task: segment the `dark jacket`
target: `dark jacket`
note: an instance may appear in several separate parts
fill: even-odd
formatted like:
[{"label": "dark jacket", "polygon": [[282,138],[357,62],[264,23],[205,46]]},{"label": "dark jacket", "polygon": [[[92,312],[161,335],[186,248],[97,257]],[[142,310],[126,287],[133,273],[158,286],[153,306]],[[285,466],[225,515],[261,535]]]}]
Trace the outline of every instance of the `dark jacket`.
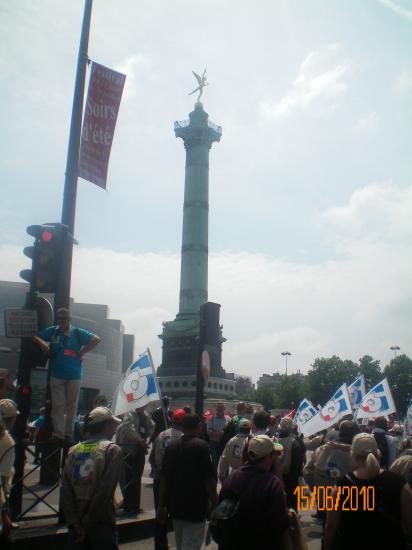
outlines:
[{"label": "dark jacket", "polygon": [[165,409],[164,407],[160,407],[152,411],[151,418],[154,424],[154,430],[149,441],[153,442],[157,437],[160,433],[171,427],[170,411]]}]

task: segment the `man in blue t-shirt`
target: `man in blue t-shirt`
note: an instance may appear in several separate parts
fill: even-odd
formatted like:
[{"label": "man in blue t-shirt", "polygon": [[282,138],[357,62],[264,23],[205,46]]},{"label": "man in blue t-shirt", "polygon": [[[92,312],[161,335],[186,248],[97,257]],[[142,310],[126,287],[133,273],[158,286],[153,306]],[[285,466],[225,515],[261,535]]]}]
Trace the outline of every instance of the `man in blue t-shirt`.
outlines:
[{"label": "man in blue t-shirt", "polygon": [[49,367],[51,371],[50,384],[52,403],[52,410],[53,436],[60,440],[72,440],[74,421],[77,410],[82,372],[82,362],[85,354],[97,346],[100,342],[100,338],[87,330],[73,327],[70,322],[70,313],[68,309],[60,308],[56,313],[57,324],[39,332],[33,339],[45,353],[50,354]]}]

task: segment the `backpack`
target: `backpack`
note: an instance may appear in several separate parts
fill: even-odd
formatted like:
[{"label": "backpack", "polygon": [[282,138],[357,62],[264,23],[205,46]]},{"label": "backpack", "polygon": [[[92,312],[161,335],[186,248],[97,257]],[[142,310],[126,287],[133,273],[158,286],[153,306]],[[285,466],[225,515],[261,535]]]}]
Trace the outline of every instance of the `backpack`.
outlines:
[{"label": "backpack", "polygon": [[253,483],[254,478],[252,475],[238,494],[233,491],[228,491],[228,496],[217,505],[211,513],[209,526],[212,537],[215,542],[224,547],[231,547],[236,546],[236,537],[241,536],[242,524],[239,507],[240,507],[240,499],[245,490]]},{"label": "backpack", "polygon": [[235,496],[232,498],[225,498],[215,507],[211,514],[209,525],[210,531],[213,539],[217,544],[225,546],[231,543],[233,544],[234,535],[240,532],[240,516],[239,512],[240,498]]},{"label": "backpack", "polygon": [[81,442],[70,449],[66,465],[71,471],[71,479],[73,492],[77,501],[90,501],[100,483],[100,479],[104,474],[106,470],[107,462],[106,458],[108,449],[114,445],[110,440],[99,440],[97,441],[87,441]]}]

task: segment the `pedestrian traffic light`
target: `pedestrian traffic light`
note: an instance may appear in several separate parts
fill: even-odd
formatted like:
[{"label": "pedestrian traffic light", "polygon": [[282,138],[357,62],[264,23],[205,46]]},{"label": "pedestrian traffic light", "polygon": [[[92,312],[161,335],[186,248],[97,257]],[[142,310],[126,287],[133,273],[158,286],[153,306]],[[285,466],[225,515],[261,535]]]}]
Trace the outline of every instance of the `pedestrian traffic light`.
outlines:
[{"label": "pedestrian traffic light", "polygon": [[67,240],[67,227],[57,223],[55,224],[32,225],[27,228],[27,233],[35,238],[34,246],[24,248],[24,254],[32,259],[32,270],[28,269],[20,271],[20,276],[25,280],[31,283],[31,290],[40,292],[55,293],[57,289],[63,253]]}]

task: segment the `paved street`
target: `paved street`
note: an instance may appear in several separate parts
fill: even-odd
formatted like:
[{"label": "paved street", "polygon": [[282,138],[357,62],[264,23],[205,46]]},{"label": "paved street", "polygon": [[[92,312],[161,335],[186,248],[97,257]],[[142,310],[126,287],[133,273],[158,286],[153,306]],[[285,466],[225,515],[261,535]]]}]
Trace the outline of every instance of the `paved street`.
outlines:
[{"label": "paved street", "polygon": [[[308,550],[321,550],[321,529],[320,524],[313,519],[310,514],[304,514],[301,519],[308,546]],[[153,538],[147,538],[142,540],[120,544],[120,548],[123,550],[147,550],[154,550],[154,543]],[[169,533],[169,545],[170,549],[175,549],[173,533]],[[213,541],[207,546],[203,546],[203,549],[212,550],[217,550],[217,546]]]},{"label": "paved street", "polygon": [[[321,526],[316,520],[312,518],[310,513],[301,513],[301,519],[302,525],[306,538],[308,542],[309,550],[320,550]],[[149,475],[150,471],[150,466],[146,463],[144,474],[142,480],[142,507],[145,513],[138,517],[144,519],[153,517],[154,513],[154,509],[152,487],[152,480]],[[138,544],[139,550],[152,550],[154,547],[154,542],[152,537],[141,540],[131,541],[119,544],[123,550],[132,550],[136,549]],[[37,469],[26,478],[26,484],[40,494],[44,494],[48,488],[38,484],[38,477],[39,473]],[[41,502],[36,505],[31,514],[33,516],[51,512],[46,503]],[[57,489],[45,499],[47,503],[55,507],[58,506],[59,491]],[[26,491],[24,497],[24,509],[34,503],[35,498],[30,492]],[[169,542],[171,550],[175,548],[173,533],[169,534]],[[212,542],[206,548],[209,550],[217,550],[217,545]],[[27,475],[33,467],[30,463],[26,463],[25,472]],[[121,502],[121,493],[118,487],[116,494],[117,501]],[[125,517],[120,513],[119,514],[119,520]]]}]

